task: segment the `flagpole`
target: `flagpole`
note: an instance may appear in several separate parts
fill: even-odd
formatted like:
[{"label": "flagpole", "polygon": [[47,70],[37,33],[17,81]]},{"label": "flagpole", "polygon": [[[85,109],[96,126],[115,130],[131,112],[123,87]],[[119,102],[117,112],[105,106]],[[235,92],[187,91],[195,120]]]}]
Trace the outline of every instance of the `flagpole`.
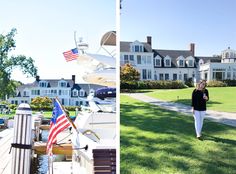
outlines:
[{"label": "flagpole", "polygon": [[76,126],[69,116],[67,114],[63,105],[61,104],[59,99],[58,98],[57,96],[56,99],[62,108],[68,120],[72,125],[72,126],[76,131],[78,135],[79,133],[79,131],[78,131]]}]

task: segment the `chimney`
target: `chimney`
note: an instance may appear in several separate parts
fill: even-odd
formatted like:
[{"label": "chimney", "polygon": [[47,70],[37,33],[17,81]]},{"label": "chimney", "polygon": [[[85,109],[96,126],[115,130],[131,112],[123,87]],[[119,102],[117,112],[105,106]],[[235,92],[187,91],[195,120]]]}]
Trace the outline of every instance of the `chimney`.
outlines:
[{"label": "chimney", "polygon": [[39,82],[40,80],[40,76],[37,75],[36,77],[36,81]]},{"label": "chimney", "polygon": [[147,42],[151,47],[152,45],[152,37],[151,36],[147,36]]},{"label": "chimney", "polygon": [[190,45],[190,50],[192,53],[194,57],[195,55],[195,45],[196,44],[192,43]]},{"label": "chimney", "polygon": [[75,75],[72,75],[72,80],[75,85]]}]

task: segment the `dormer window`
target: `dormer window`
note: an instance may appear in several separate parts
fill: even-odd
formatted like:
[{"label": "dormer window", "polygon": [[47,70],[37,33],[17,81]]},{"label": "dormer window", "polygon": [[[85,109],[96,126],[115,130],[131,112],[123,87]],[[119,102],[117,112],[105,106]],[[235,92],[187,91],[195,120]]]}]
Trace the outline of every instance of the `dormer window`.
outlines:
[{"label": "dormer window", "polygon": [[144,49],[143,44],[138,41],[134,41],[136,42],[131,43],[130,47],[131,45],[131,51],[134,52],[144,52]]},{"label": "dormer window", "polygon": [[47,87],[47,82],[43,81],[40,81],[39,83],[39,87]]},{"label": "dormer window", "polygon": [[156,56],[154,59],[154,66],[159,67],[161,67],[161,57],[160,56]]},{"label": "dormer window", "polygon": [[165,66],[170,66],[171,65],[170,60],[171,59],[166,59],[165,62]]},{"label": "dormer window", "polygon": [[185,58],[183,56],[179,56],[177,59],[177,63],[178,67],[185,67]]},{"label": "dormer window", "polygon": [[67,82],[65,81],[59,81],[58,85],[59,87],[63,87],[63,88],[67,87]]},{"label": "dormer window", "polygon": [[188,65],[189,67],[193,67],[193,60],[188,60]]},{"label": "dormer window", "polygon": [[72,92],[72,96],[78,96],[78,90],[74,89]]},{"label": "dormer window", "polygon": [[167,67],[171,67],[171,58],[168,56],[167,55],[164,59],[164,66]]},{"label": "dormer window", "polygon": [[184,67],[184,60],[179,60],[179,67]]},{"label": "dormer window", "polygon": [[80,97],[84,97],[85,95],[85,91],[82,89],[81,88],[79,95]]},{"label": "dormer window", "polygon": [[186,58],[188,67],[194,67],[194,58],[191,56],[190,56]]}]

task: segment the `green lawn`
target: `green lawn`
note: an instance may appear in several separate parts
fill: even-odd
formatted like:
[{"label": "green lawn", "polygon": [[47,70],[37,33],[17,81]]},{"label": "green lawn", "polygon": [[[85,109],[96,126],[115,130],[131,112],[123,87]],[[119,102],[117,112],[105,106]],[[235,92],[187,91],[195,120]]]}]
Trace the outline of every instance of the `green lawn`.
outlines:
[{"label": "green lawn", "polygon": [[[208,109],[211,110],[229,112],[236,112],[236,87],[216,87],[214,88],[207,88],[209,92],[210,98],[210,99],[207,104]],[[155,90],[146,90],[146,95],[156,98],[168,101],[177,102],[182,103],[187,105],[191,105],[191,98],[192,92],[194,88],[189,88],[185,89],[179,89],[163,90],[159,89]]]},{"label": "green lawn", "polygon": [[120,115],[121,121],[121,149],[121,157],[120,162],[121,170],[121,174],[186,174],[236,174],[236,128],[208,121],[205,120],[203,130],[204,141],[196,140],[195,135],[193,117],[183,115],[183,114],[162,109],[157,106],[152,105],[138,101],[127,96],[121,95]]},{"label": "green lawn", "polygon": [[[13,113],[9,114],[0,114],[0,118],[4,117],[13,118],[15,114],[15,110]],[[43,114],[45,118],[51,118],[52,116],[52,111],[45,111]],[[70,116],[74,116],[75,115],[75,111],[70,111]],[[37,113],[35,112],[37,111],[33,111],[33,114]]]}]

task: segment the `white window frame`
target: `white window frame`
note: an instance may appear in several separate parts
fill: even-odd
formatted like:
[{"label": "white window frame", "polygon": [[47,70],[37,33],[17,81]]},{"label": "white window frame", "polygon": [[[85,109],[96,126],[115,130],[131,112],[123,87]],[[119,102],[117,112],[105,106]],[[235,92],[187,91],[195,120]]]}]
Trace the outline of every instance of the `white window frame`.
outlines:
[{"label": "white window frame", "polygon": [[[188,67],[194,67],[194,58],[191,56],[190,56],[186,58]],[[192,63],[192,65],[190,65],[190,60]]]},{"label": "white window frame", "polygon": [[[161,57],[157,56],[159,57],[155,57],[154,60],[154,66],[159,67],[161,67]],[[157,61],[159,60],[159,66],[157,62]]]},{"label": "white window frame", "polygon": [[82,88],[79,92],[79,96],[82,97],[86,96],[85,95],[85,92]]},{"label": "white window frame", "polygon": [[[164,59],[164,66],[167,67],[171,67],[171,57],[167,55]],[[166,61],[169,60],[170,64],[168,66],[166,62]]]},{"label": "white window frame", "polygon": [[77,89],[73,89],[72,94],[72,96],[76,97],[77,95],[78,97],[78,90]]},{"label": "white window frame", "polygon": [[47,82],[45,81],[40,81],[39,83],[39,87],[44,88],[48,87],[47,86]]}]

